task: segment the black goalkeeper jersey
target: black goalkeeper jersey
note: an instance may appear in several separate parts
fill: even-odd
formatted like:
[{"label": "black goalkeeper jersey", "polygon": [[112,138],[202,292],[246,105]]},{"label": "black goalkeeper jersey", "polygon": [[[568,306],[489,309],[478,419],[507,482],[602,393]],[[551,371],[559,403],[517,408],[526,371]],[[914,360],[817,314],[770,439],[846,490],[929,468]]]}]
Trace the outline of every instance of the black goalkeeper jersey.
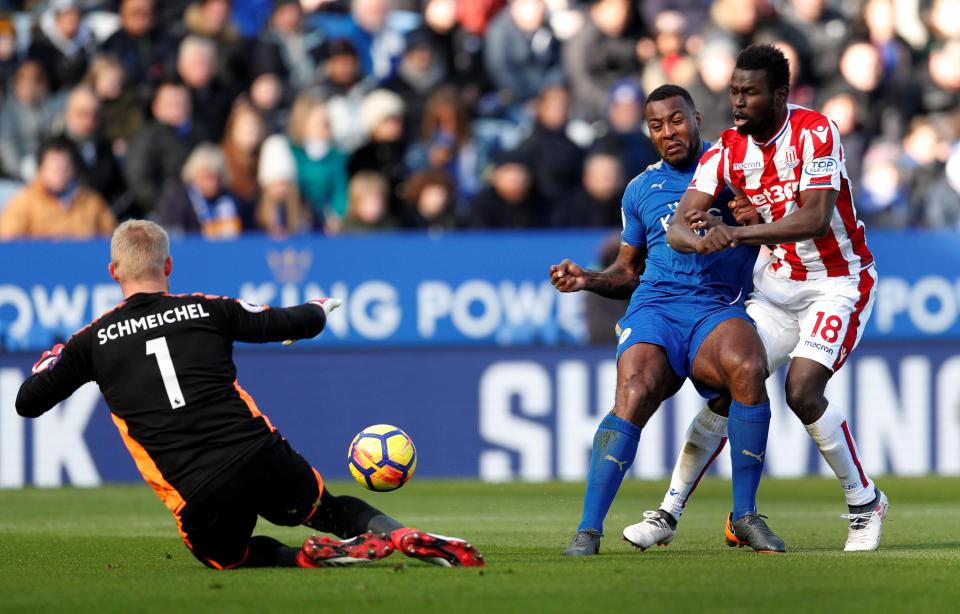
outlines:
[{"label": "black goalkeeper jersey", "polygon": [[233,353],[233,341],[265,342],[314,337],[324,329],[325,315],[321,307],[311,304],[287,308],[267,308],[224,297],[138,293],[72,336],[53,367],[30,377],[22,385],[15,404],[20,415],[37,417],[66,398],[87,381],[97,382],[115,422],[142,475],[174,512],[216,475],[280,437],[237,381]]}]

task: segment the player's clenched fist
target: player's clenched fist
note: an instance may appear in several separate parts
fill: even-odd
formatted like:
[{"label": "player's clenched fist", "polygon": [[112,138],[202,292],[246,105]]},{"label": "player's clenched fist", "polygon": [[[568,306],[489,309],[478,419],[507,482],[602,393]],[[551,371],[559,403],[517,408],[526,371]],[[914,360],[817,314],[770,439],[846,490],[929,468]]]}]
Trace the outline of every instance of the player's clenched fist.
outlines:
[{"label": "player's clenched fist", "polygon": [[560,264],[550,266],[551,283],[561,292],[576,292],[584,289],[586,284],[586,280],[583,269],[580,266],[568,259],[564,259]]},{"label": "player's clenched fist", "polygon": [[729,202],[728,206],[734,217],[739,224],[743,226],[747,226],[760,223],[760,217],[752,203],[745,195],[737,195],[734,200]]},{"label": "player's clenched fist", "polygon": [[51,368],[57,363],[64,348],[64,344],[56,344],[49,350],[43,352],[39,360],[32,366],[32,374],[36,374]]},{"label": "player's clenched fist", "polygon": [[738,243],[734,235],[732,227],[721,224],[710,229],[698,242],[696,247],[696,251],[701,254],[709,254],[718,252],[728,248],[736,247]]},{"label": "player's clenched fist", "polygon": [[693,209],[686,212],[684,216],[684,223],[693,230],[697,231],[702,230],[707,230],[721,223],[720,217],[705,211]]}]

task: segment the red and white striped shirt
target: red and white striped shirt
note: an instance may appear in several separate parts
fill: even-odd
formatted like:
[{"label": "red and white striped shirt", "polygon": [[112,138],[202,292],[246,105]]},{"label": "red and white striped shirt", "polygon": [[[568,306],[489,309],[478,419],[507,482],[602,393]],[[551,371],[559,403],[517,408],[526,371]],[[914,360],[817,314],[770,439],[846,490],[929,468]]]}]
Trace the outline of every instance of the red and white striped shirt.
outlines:
[{"label": "red and white striped shirt", "polygon": [[825,189],[839,191],[829,230],[825,237],[775,245],[771,266],[776,276],[798,280],[855,275],[873,263],[873,257],[866,243],[863,223],[857,218],[844,161],[844,153],[836,125],[821,113],[794,105],[788,105],[788,113],[782,127],[770,141],[759,145],[749,136],[742,136],[734,129],[725,130],[719,139],[702,157],[689,189],[718,196],[726,183],[749,198],[765,222],[778,220],[804,206],[799,193],[808,190]]}]

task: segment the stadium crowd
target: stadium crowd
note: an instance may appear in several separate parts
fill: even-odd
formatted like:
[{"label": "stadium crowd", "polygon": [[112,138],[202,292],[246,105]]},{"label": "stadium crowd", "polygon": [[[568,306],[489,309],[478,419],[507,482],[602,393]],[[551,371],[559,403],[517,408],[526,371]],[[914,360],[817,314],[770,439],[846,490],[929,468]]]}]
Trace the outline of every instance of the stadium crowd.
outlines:
[{"label": "stadium crowd", "polygon": [[153,218],[174,233],[196,233],[217,240],[256,230],[280,237],[307,232],[334,234],[405,229],[611,227],[620,225],[619,200],[627,181],[657,159],[643,123],[644,93],[667,81],[688,87],[701,110],[707,139],[731,125],[727,86],[738,51],[752,42],[774,43],[785,51],[793,66],[792,102],[821,110],[839,125],[860,216],[871,226],[960,230],[960,0],[254,0],[52,0],[0,3],[0,175],[0,238],[92,236],[111,232],[118,219]]}]

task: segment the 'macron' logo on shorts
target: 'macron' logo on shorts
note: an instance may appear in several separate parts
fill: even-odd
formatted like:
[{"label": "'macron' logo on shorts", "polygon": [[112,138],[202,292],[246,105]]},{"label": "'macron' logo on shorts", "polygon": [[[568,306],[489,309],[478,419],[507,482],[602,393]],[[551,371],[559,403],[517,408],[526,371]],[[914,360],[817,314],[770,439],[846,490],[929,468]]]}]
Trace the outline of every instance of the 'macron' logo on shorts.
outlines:
[{"label": "'macron' logo on shorts", "polygon": [[619,344],[623,344],[629,337],[633,329],[629,328],[625,328],[620,335],[619,340]]}]

